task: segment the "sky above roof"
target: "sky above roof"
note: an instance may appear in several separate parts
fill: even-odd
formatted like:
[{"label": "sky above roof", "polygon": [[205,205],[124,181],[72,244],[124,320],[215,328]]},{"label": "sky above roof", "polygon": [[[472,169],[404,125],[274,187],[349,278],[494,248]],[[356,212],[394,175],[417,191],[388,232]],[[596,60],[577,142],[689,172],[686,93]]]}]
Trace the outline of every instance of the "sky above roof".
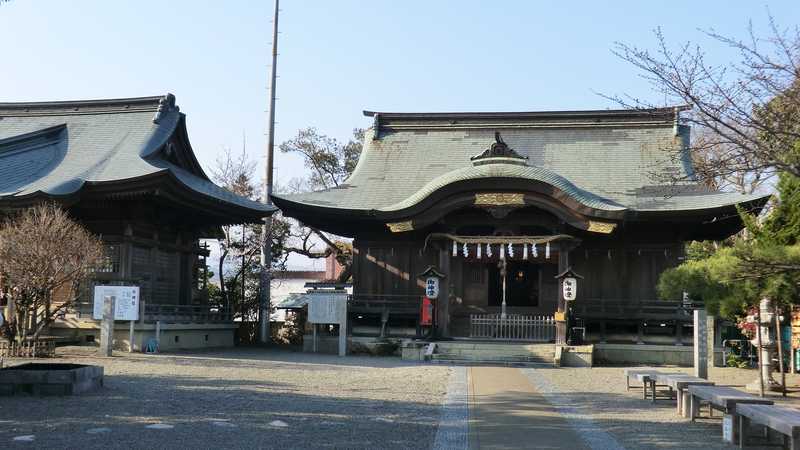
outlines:
[{"label": "sky above roof", "polygon": [[[658,26],[675,46],[689,39],[704,44],[712,61],[725,62],[735,55],[709,42],[697,28],[714,29],[724,35],[745,38],[748,21],[752,20],[757,31],[766,28],[769,10],[781,26],[789,26],[800,16],[800,2],[795,0],[760,2],[687,1],[653,2],[535,2],[524,0],[493,3],[461,0],[439,1],[409,0],[401,2],[375,1],[284,0],[281,6],[276,119],[276,142],[289,139],[301,128],[312,126],[336,138],[347,139],[352,128],[371,125],[360,111],[504,111],[599,109],[617,106],[597,94],[628,94],[661,103],[633,68],[610,53],[616,41],[653,49],[656,42],[651,31]],[[14,0],[0,4],[0,37],[4,57],[0,70],[0,101],[36,101],[147,96],[173,92],[186,115],[190,139],[201,164],[208,170],[223,147],[239,150],[245,133],[248,151],[258,160],[265,146],[268,71],[270,52],[272,2],[172,0],[105,1]],[[276,179],[283,184],[302,170],[302,161],[280,154],[276,156]]]}]

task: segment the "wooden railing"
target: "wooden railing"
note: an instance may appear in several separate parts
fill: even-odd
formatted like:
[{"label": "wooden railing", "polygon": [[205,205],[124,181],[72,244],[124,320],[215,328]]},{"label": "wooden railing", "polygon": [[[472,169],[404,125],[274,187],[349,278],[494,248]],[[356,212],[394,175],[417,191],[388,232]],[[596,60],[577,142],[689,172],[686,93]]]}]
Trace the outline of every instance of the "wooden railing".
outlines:
[{"label": "wooden railing", "polygon": [[420,306],[421,296],[409,295],[363,294],[355,294],[348,297],[349,309],[356,312],[382,312],[387,311],[393,313],[418,313]]},{"label": "wooden railing", "polygon": [[232,322],[232,316],[229,310],[222,308],[211,307],[206,305],[177,305],[159,304],[153,305],[145,303],[144,312],[144,322],[151,322],[159,321],[169,323],[223,323]]},{"label": "wooden railing", "polygon": [[[138,322],[144,322],[153,323],[157,321],[168,323],[185,323],[189,324],[193,323],[197,324],[204,323],[230,323],[234,320],[230,310],[206,305],[185,305],[163,304],[151,304],[144,302],[143,309],[140,304],[140,317]],[[72,308],[82,317],[92,318],[93,304],[84,302],[76,305]]]},{"label": "wooden railing", "polygon": [[550,342],[555,340],[556,334],[556,323],[553,316],[536,316],[509,314],[504,318],[499,314],[471,314],[470,319],[470,337],[517,341]]},{"label": "wooden railing", "polygon": [[584,298],[571,303],[574,315],[581,318],[603,318],[612,319],[616,318],[635,319],[674,320],[692,321],[692,310],[703,306],[696,304],[684,304],[680,302],[656,300],[622,299],[608,299]]}]

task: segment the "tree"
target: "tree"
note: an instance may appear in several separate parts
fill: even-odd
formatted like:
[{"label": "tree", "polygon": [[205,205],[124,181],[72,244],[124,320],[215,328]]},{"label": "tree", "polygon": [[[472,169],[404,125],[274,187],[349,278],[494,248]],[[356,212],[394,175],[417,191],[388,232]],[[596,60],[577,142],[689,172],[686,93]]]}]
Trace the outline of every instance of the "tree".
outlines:
[{"label": "tree", "polygon": [[[339,187],[354,170],[363,147],[365,129],[354,128],[352,138],[346,143],[342,143],[335,139],[319,133],[315,128],[307,128],[299,131],[296,137],[281,144],[279,149],[285,153],[292,153],[302,155],[306,166],[311,172],[308,178],[295,180],[292,187],[294,191],[327,189]],[[289,233],[291,245],[287,245],[286,251],[312,258],[326,258],[332,254],[344,269],[337,281],[343,282],[350,278],[352,271],[352,245],[340,239],[336,239],[317,229],[298,224],[290,228]],[[319,250],[316,246],[317,239],[322,241],[325,246],[323,250]]]},{"label": "tree", "polygon": [[[708,309],[731,318],[740,314],[766,296],[782,304],[795,304],[800,297],[800,178],[791,171],[778,169],[777,199],[773,208],[763,220],[746,211],[739,211],[747,230],[745,235],[723,246],[694,243],[690,246],[689,260],[678,267],[664,272],[659,281],[658,289],[661,297],[674,298],[683,290],[705,301]],[[774,120],[784,120],[788,117],[800,118],[800,105],[794,102],[800,83],[796,77],[783,94],[779,93],[763,106],[757,106],[752,116],[765,126],[756,136],[763,146],[782,145],[776,158],[782,161],[800,161],[800,136],[791,142],[784,142],[784,135],[775,135],[765,130],[800,130],[800,122],[773,125]]]},{"label": "tree", "polygon": [[11,333],[19,344],[29,338],[35,342],[43,331],[55,320],[56,316],[70,307],[79,299],[82,285],[105,260],[104,250],[100,239],[89,232],[81,225],[69,218],[68,214],[55,204],[41,204],[5,219],[0,225],[0,274],[2,278],[2,296],[13,306],[14,314],[9,319]]},{"label": "tree", "polygon": [[[752,192],[777,173],[784,172],[800,177],[800,156],[786,151],[800,139],[800,86],[797,81],[800,70],[800,26],[784,31],[770,18],[770,35],[758,38],[750,25],[748,41],[738,40],[709,31],[705,34],[717,43],[728,46],[738,52],[740,61],[717,67],[707,62],[705,53],[699,45],[687,43],[675,51],[670,49],[660,29],[655,32],[658,44],[655,52],[620,43],[616,45],[615,54],[639,69],[642,75],[669,104],[687,105],[688,110],[682,115],[682,122],[692,126],[695,137],[688,148],[698,169],[696,174],[713,187],[732,187],[742,191]],[[628,96],[606,96],[627,107],[648,108],[657,106]],[[675,158],[682,158],[684,154],[675,154]]]}]

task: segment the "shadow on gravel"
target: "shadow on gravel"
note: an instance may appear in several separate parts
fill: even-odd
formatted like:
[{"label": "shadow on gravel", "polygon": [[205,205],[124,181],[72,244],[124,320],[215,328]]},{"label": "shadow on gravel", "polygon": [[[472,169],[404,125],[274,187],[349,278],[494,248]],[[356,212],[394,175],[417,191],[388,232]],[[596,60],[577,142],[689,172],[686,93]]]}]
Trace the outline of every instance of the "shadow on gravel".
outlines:
[{"label": "shadow on gravel", "polygon": [[415,361],[404,361],[398,357],[386,356],[374,356],[352,355],[341,357],[334,355],[305,353],[279,348],[239,347],[235,349],[219,349],[188,351],[183,351],[176,353],[161,353],[157,355],[146,355],[135,353],[129,356],[143,360],[153,364],[169,364],[202,365],[215,364],[221,367],[228,366],[242,367],[244,365],[257,368],[270,367],[300,367],[304,370],[309,369],[313,370],[313,366],[325,366],[323,370],[331,370],[331,366],[339,366],[345,369],[353,367],[380,368],[409,367],[429,364]]},{"label": "shadow on gravel", "polygon": [[[606,432],[617,438],[622,445],[630,449],[730,448],[722,442],[721,413],[715,411],[715,419],[701,418],[694,423],[682,418],[673,422],[648,420],[648,416],[656,410],[668,417],[675,414],[675,404],[666,400],[655,403],[620,394],[599,394],[595,392],[572,392],[568,394],[550,394],[550,401],[525,401],[526,394],[510,392],[502,396],[494,396],[494,402],[481,402],[481,415],[485,420],[471,416],[472,425],[479,426],[486,432],[502,432],[503,424],[516,422],[502,417],[506,415],[519,416],[527,415],[532,417],[528,428],[530,432],[530,448],[537,448],[536,436],[538,432],[560,432],[569,433],[576,427],[583,430],[594,429]],[[603,410],[603,417],[588,420],[591,414],[597,414],[598,409]],[[573,420],[569,423],[564,421],[565,413]],[[553,405],[558,405],[560,409],[555,409]],[[613,409],[608,407],[613,404]]]},{"label": "shadow on gravel", "polygon": [[[438,405],[362,398],[356,390],[324,396],[307,394],[288,384],[225,378],[224,372],[216,373],[212,367],[207,377],[108,375],[103,392],[76,397],[12,397],[0,399],[0,448],[31,447],[31,442],[11,442],[15,436],[35,435],[35,448],[75,448],[86,449],[133,448],[431,448],[441,411]],[[156,423],[172,425],[172,429],[146,429],[145,425]]]}]

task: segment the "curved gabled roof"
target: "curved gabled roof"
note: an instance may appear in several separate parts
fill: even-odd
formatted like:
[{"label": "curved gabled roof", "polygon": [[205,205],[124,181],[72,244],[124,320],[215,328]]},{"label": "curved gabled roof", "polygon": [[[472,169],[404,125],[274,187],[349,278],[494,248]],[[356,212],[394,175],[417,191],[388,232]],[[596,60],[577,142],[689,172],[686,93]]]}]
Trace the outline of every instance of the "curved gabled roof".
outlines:
[{"label": "curved gabled roof", "polygon": [[236,208],[244,214],[253,217],[270,215],[274,208],[231,193],[211,182],[196,160],[186,137],[185,116],[175,104],[175,97],[169,94],[161,97],[62,102],[20,103],[0,103],[0,200],[6,202],[40,196],[57,198],[77,194],[87,186],[106,185],[164,176],[176,181],[186,190],[214,204]]},{"label": "curved gabled roof", "polygon": [[[512,179],[550,185],[580,205],[603,215],[638,217],[639,213],[690,214],[697,211],[731,207],[741,203],[766,201],[766,196],[711,191],[694,181],[675,183],[675,179],[691,180],[693,169],[688,158],[674,158],[687,144],[689,129],[678,124],[679,107],[649,110],[626,110],[510,113],[366,113],[376,121],[366,137],[363,152],[352,175],[340,187],[311,193],[274,196],[276,202],[291,216],[293,208],[333,213],[337,211],[386,217],[393,212],[401,213],[449,185],[469,180],[484,180],[480,188],[490,192],[497,180]],[[485,151],[495,140],[496,131],[520,159],[514,162],[478,165],[471,158]]]}]

